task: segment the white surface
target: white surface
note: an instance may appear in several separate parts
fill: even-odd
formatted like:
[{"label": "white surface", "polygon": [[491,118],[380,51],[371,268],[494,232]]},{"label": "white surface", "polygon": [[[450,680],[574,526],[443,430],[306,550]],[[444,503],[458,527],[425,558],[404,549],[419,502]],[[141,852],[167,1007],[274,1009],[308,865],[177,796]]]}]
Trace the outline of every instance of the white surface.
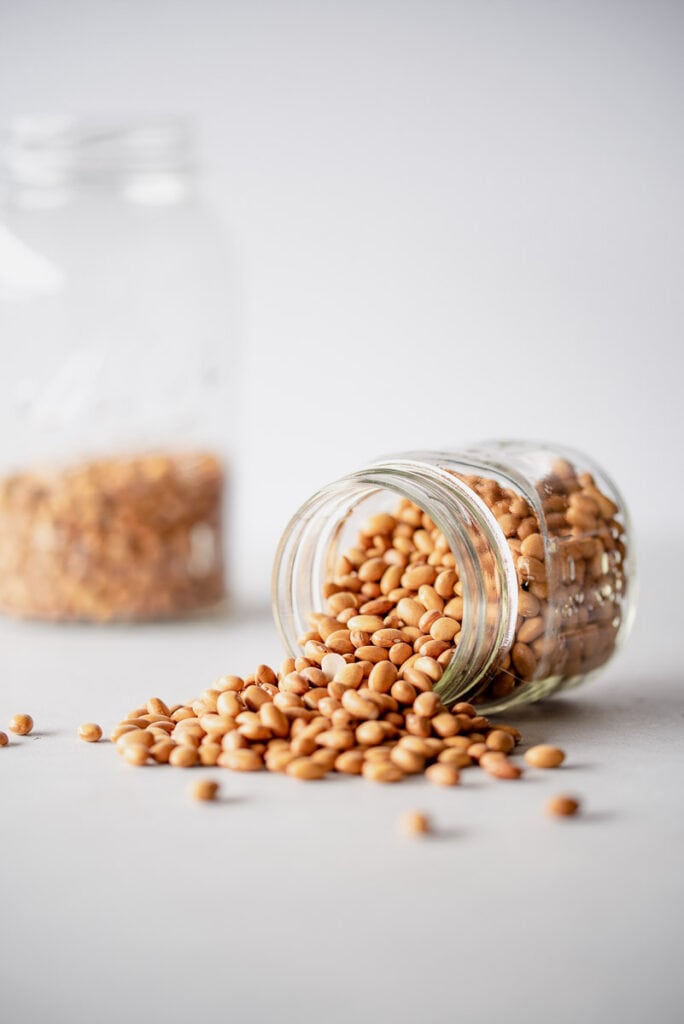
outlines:
[{"label": "white surface", "polygon": [[[682,778],[681,588],[667,530],[678,536],[684,490],[680,468],[684,236],[681,36],[684,8],[679,2],[331,2],[8,0],[0,5],[0,121],[27,111],[195,112],[203,129],[210,195],[231,227],[239,276],[247,375],[237,390],[245,426],[238,453],[237,556],[242,590],[265,597],[275,541],[291,512],[316,486],[386,449],[444,446],[495,435],[555,438],[594,453],[625,489],[641,539],[652,544],[642,562],[648,578],[633,644],[603,679],[577,694],[515,717],[529,740],[552,739],[568,748],[568,769],[510,784],[467,775],[461,788],[444,792],[415,781],[396,788],[339,780],[307,786],[285,778],[224,774],[225,802],[205,808],[187,801],[187,771],[127,768],[107,744],[88,747],[73,735],[80,721],[97,718],[108,727],[144,696],[189,697],[224,670],[246,671],[280,652],[268,617],[140,630],[55,629],[0,623],[0,722],[25,709],[36,717],[36,735],[0,751],[0,1018],[4,1024],[216,1021],[432,1024],[440,1019],[522,1024],[674,1024],[682,1019]],[[434,813],[441,836],[414,844],[395,835],[397,814],[414,805]],[[583,796],[587,813],[577,822],[548,821],[540,812],[547,795],[566,788]]]},{"label": "white surface", "polygon": [[274,543],[292,511],[319,485],[383,452],[407,448],[456,446],[493,435],[555,439],[592,452],[620,482],[643,529],[677,528],[684,489],[682,473],[672,472],[664,492],[661,473],[680,464],[684,237],[682,101],[684,5],[674,0],[551,2],[547,0],[328,0],[164,0],[5,0],[0,6],[0,121],[29,110],[130,113],[184,110],[200,119],[209,193],[233,237],[242,311],[246,379],[236,389],[245,427],[238,450],[236,557],[243,589],[264,593]]},{"label": "white surface", "polygon": [[[679,1024],[684,988],[681,971],[684,834],[681,653],[677,582],[666,573],[677,549],[647,551],[642,609],[632,643],[602,679],[573,695],[506,717],[520,725],[528,742],[551,740],[568,749],[567,767],[547,773],[528,771],[518,784],[499,782],[467,770],[458,789],[442,790],[417,779],[395,787],[337,778],[309,785],[281,776],[236,774],[216,769],[133,768],[123,764],[109,743],[87,745],[74,736],[79,722],[96,719],[109,729],[134,704],[155,694],[172,700],[193,696],[222,671],[246,671],[280,653],[266,613],[209,623],[129,629],[54,628],[0,622],[0,725],[19,710],[35,716],[36,733],[0,751],[0,1018],[10,1024],[144,1022],[323,1022],[333,1024],[474,1019],[485,1024],[644,1023]],[[397,816],[411,807],[433,814],[439,833],[426,841],[409,841],[396,833]],[[545,798],[560,791],[580,794],[586,810],[577,820],[551,821],[541,813]],[[224,798],[215,805],[194,804],[186,788],[201,773],[221,780]]]}]

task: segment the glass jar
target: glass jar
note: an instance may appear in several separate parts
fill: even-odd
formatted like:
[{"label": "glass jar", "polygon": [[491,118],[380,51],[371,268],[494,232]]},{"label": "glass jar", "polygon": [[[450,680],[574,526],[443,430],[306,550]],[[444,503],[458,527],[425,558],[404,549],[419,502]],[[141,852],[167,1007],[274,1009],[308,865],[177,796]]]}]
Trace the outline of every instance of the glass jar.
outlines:
[{"label": "glass jar", "polygon": [[[273,581],[274,612],[279,632],[291,656],[297,652],[298,640],[326,609],[326,601],[341,592],[362,609],[361,594],[370,602],[385,597],[381,564],[373,584],[359,584],[354,567],[370,553],[388,565],[421,565],[427,591],[422,593],[405,577],[387,596],[395,603],[406,597],[426,600],[424,630],[429,633],[430,609],[437,606],[439,617],[452,616],[456,634],[451,644],[433,644],[442,672],[435,687],[446,704],[466,699],[492,712],[544,697],[581,682],[607,663],[630,632],[635,606],[634,560],[628,513],[620,493],[602,469],[581,453],[536,442],[492,442],[457,452],[413,452],[384,458],[323,488],[301,507],[285,530],[276,557]],[[390,513],[395,525],[386,537],[358,536],[361,519],[380,512]],[[407,626],[394,606],[384,624],[401,630]],[[440,598],[428,581],[437,579],[447,585]],[[425,638],[414,640],[415,622],[411,637],[418,652]]]},{"label": "glass jar", "polygon": [[133,124],[81,122],[65,117],[34,117],[18,120],[6,136],[0,165],[0,335],[3,345],[3,372],[0,382],[0,610],[18,616],[58,620],[140,620],[184,615],[218,603],[224,594],[223,464],[232,442],[231,396],[236,357],[226,243],[215,218],[198,199],[190,125],[174,119]]}]

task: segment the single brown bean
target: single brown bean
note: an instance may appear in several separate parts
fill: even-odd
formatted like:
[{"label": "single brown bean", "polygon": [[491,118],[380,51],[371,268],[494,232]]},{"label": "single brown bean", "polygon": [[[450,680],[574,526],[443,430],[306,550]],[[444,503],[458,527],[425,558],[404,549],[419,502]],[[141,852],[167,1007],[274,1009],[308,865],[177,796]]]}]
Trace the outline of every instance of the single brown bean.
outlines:
[{"label": "single brown bean", "polygon": [[383,621],[380,616],[368,615],[357,615],[348,620],[347,625],[349,629],[357,629],[371,634],[383,628]]},{"label": "single brown bean", "polygon": [[456,596],[446,604],[443,610],[444,615],[459,621],[463,619],[463,600],[462,596]]},{"label": "single brown bean", "polygon": [[435,716],[432,720],[432,729],[439,737],[444,738],[455,736],[459,733],[460,725],[455,716],[448,712],[444,712]]},{"label": "single brown bean", "polygon": [[249,710],[256,712],[264,704],[270,702],[271,699],[269,695],[263,691],[260,687],[253,685],[245,689],[242,694],[242,698],[245,705]]},{"label": "single brown bean", "polygon": [[255,751],[248,748],[229,750],[224,749],[218,761],[220,766],[237,771],[256,771],[261,770],[264,766],[263,758]]},{"label": "single brown bean", "polygon": [[284,678],[280,683],[281,692],[291,693],[297,696],[303,696],[310,688],[309,681],[304,678],[300,672],[293,672]]},{"label": "single brown bean", "polygon": [[362,563],[358,570],[358,577],[365,582],[378,582],[382,577],[386,568],[386,563],[382,557],[376,557],[368,559]]},{"label": "single brown bean", "polygon": [[443,673],[443,669],[436,660],[428,657],[419,657],[415,663],[415,670],[424,673],[428,678],[434,682],[439,682]]},{"label": "single brown bean", "polygon": [[371,666],[376,663],[384,660],[388,660],[388,649],[377,647],[372,645],[358,647],[356,653],[356,657],[362,661],[369,662]]},{"label": "single brown bean", "polygon": [[[520,778],[522,771],[518,766],[509,761],[507,757],[497,752],[491,752],[489,757],[480,759],[480,764],[487,773],[499,779],[510,780],[514,780]],[[491,755],[496,753],[496,757]]]},{"label": "single brown bean", "polygon": [[285,768],[285,773],[296,779],[307,781],[319,780],[324,778],[327,773],[326,767],[314,761],[309,757],[298,757],[288,763]]},{"label": "single brown bean", "polygon": [[493,751],[501,752],[507,754],[514,749],[515,742],[512,736],[503,730],[495,729],[487,734],[485,742],[488,748]]},{"label": "single brown bean", "polygon": [[545,630],[545,620],[541,615],[524,620],[517,632],[517,641],[524,644],[531,644],[541,636]]},{"label": "single brown bean", "polygon": [[206,738],[200,745],[197,751],[200,763],[205,766],[215,766],[222,752],[222,748],[220,743],[216,741],[208,741]]},{"label": "single brown bean", "polygon": [[437,758],[439,763],[450,764],[458,769],[462,769],[472,765],[473,761],[464,750],[448,747],[439,753]]},{"label": "single brown bean", "polygon": [[103,735],[101,727],[95,723],[82,723],[78,729],[78,735],[83,740],[90,743],[99,741]]},{"label": "single brown bean", "polygon": [[402,736],[398,742],[397,746],[410,751],[420,756],[424,759],[429,759],[435,756],[434,750],[429,742],[429,739],[409,734]]},{"label": "single brown bean", "polygon": [[520,615],[526,618],[534,618],[539,615],[541,608],[541,603],[535,596],[528,591],[519,590],[518,595],[518,611]]},{"label": "single brown bean", "polygon": [[10,720],[8,724],[9,730],[17,735],[27,735],[32,731],[34,724],[32,717],[27,714],[15,714]]},{"label": "single brown bean", "polygon": [[339,654],[344,654],[353,653],[356,646],[360,646],[360,644],[355,644],[352,638],[353,634],[347,629],[339,629],[327,636],[326,643],[327,648],[332,652]]},{"label": "single brown bean", "polygon": [[424,633],[429,633],[432,626],[441,617],[442,613],[434,609],[430,610],[427,610],[421,618],[418,624],[418,628]]},{"label": "single brown bean", "polygon": [[291,750],[298,756],[310,756],[318,747],[315,736],[309,735],[304,735],[300,734],[292,738],[291,743]]},{"label": "single brown bean", "polygon": [[407,732],[413,735],[425,738],[430,736],[431,730],[431,720],[427,717],[418,715],[414,713],[408,713],[405,719]]},{"label": "single brown bean", "polygon": [[439,762],[428,767],[425,771],[425,776],[427,780],[434,784],[444,786],[452,786],[457,785],[460,781],[460,774],[458,769],[454,764]]},{"label": "single brown bean", "polygon": [[419,588],[418,595],[418,599],[427,611],[434,610],[441,612],[444,606],[444,599],[439,595],[434,587],[428,584],[424,584]]},{"label": "single brown bean", "polygon": [[393,685],[390,692],[392,697],[400,704],[409,705],[413,705],[416,698],[416,690],[411,683],[404,679],[399,679]]},{"label": "single brown bean", "polygon": [[364,762],[380,762],[388,763],[394,746],[387,744],[370,747],[356,748],[362,750],[364,757]]},{"label": "single brown bean", "polygon": [[332,728],[334,729],[328,729],[317,734],[316,741],[319,746],[328,747],[339,752],[350,749],[355,745],[354,734],[351,730]]},{"label": "single brown bean", "polygon": [[147,709],[150,714],[158,714],[167,717],[169,716],[169,708],[162,699],[154,697],[147,701]]},{"label": "single brown bean", "polygon": [[538,533],[532,533],[525,537],[521,543],[521,551],[524,556],[531,557],[542,563],[545,556],[545,549],[543,537]]},{"label": "single brown bean", "polygon": [[334,770],[334,764],[340,752],[338,750],[327,747],[321,747],[314,751],[310,756],[311,760],[325,768],[326,772]]},{"label": "single brown bean", "polygon": [[525,761],[530,765],[537,768],[546,769],[555,768],[561,765],[565,759],[565,754],[563,750],[557,747],[546,744],[541,744],[532,747],[525,752],[524,757]]},{"label": "single brown bean", "polygon": [[168,763],[170,755],[176,745],[174,741],[170,739],[159,739],[149,750],[149,754],[157,764],[164,764]]},{"label": "single brown bean", "polygon": [[185,745],[177,745],[169,754],[168,763],[174,767],[189,768],[197,765],[199,758],[197,750]]},{"label": "single brown bean", "polygon": [[358,605],[358,599],[356,595],[350,592],[339,592],[331,595],[328,599],[328,606],[332,614],[336,617],[345,609],[356,609]]},{"label": "single brown bean", "polygon": [[377,513],[369,517],[361,529],[362,534],[372,537],[377,534],[384,535],[388,535],[393,532],[397,524],[397,520],[392,514],[384,513]]},{"label": "single brown bean", "polygon": [[573,816],[580,810],[580,802],[576,798],[564,795],[556,795],[546,802],[546,812],[554,816]]},{"label": "single brown bean", "polygon": [[268,770],[272,772],[283,772],[289,763],[299,756],[288,747],[285,748],[279,748],[272,751],[268,750],[265,755],[265,763]]},{"label": "single brown bean", "polygon": [[337,756],[334,763],[334,769],[338,772],[345,774],[361,775],[364,759],[364,752],[356,749],[355,750],[345,751]]},{"label": "single brown bean", "polygon": [[361,723],[356,729],[355,734],[356,742],[364,746],[374,746],[382,744],[385,740],[387,736],[387,731],[382,722],[374,721],[367,721]]},{"label": "single brown bean", "polygon": [[199,723],[201,727],[207,735],[219,738],[236,727],[236,718],[229,715],[207,714],[202,716]]},{"label": "single brown bean", "polygon": [[121,751],[131,746],[142,746],[148,749],[154,744],[155,738],[150,731],[137,729],[127,732],[120,735],[116,742],[117,749]]},{"label": "single brown bean", "polygon": [[426,609],[420,602],[414,599],[406,597],[398,601],[396,608],[398,614],[405,623],[410,626],[417,626]]},{"label": "single brown bean", "polygon": [[368,678],[368,686],[370,690],[381,693],[389,693],[396,679],[398,671],[395,665],[390,661],[384,661],[376,664],[372,668]]},{"label": "single brown bean", "polygon": [[421,812],[417,811],[410,811],[402,814],[399,820],[399,830],[406,835],[413,837],[429,834],[432,830],[429,818]]},{"label": "single brown bean", "polygon": [[408,566],[401,579],[401,586],[417,591],[424,584],[433,584],[437,575],[436,569],[433,566],[422,564]]},{"label": "single brown bean", "polygon": [[385,648],[389,648],[396,643],[405,642],[405,635],[401,630],[384,627],[376,631],[371,636],[371,641],[373,645]]},{"label": "single brown bean", "polygon": [[406,746],[396,745],[392,750],[390,754],[390,759],[393,764],[406,774],[418,774],[423,772],[425,765],[425,758],[419,754],[407,748]]},{"label": "single brown bean", "polygon": [[125,760],[130,764],[136,766],[142,766],[147,763],[149,755],[149,751],[147,747],[140,745],[132,745],[123,748],[122,753]]},{"label": "single brown bean", "polygon": [[219,785],[216,781],[205,779],[200,779],[193,784],[190,790],[192,797],[196,800],[204,802],[216,800],[219,790]]},{"label": "single brown bean", "polygon": [[448,569],[439,573],[436,578],[434,584],[434,588],[437,594],[445,600],[450,599],[455,595],[453,589],[457,579],[457,575],[454,570]]},{"label": "single brown bean", "polygon": [[[403,573],[403,566],[398,564],[390,564],[384,573],[380,581],[380,587],[383,595],[389,595],[390,592],[398,588],[400,584],[401,577]],[[384,558],[387,562],[387,553]]]},{"label": "single brown bean", "polygon": [[424,692],[432,692],[433,680],[424,672],[418,670],[413,666],[417,663],[414,661],[412,666],[408,668],[404,667],[403,674],[403,678],[413,686],[417,691]]},{"label": "single brown bean", "polygon": [[537,666],[537,660],[530,647],[522,643],[516,642],[513,646],[511,653],[514,667],[521,677],[528,680],[532,678]]},{"label": "single brown bean", "polygon": [[471,758],[479,762],[482,755],[487,753],[489,749],[484,741],[471,742],[466,751]]},{"label": "single brown bean", "polygon": [[363,777],[371,781],[386,783],[393,783],[400,782],[404,777],[404,773],[395,765],[388,760],[372,761],[365,760],[362,769],[362,773]]},{"label": "single brown bean", "polygon": [[287,718],[284,714],[273,702],[262,705],[259,711],[260,718],[265,727],[271,732],[273,736],[284,738],[289,734],[290,728]]},{"label": "single brown bean", "polygon": [[376,703],[361,696],[356,690],[351,689],[345,691],[342,695],[342,702],[343,708],[356,718],[367,720],[378,719],[380,711]]},{"label": "single brown bean", "polygon": [[412,647],[407,643],[399,643],[391,646],[389,653],[389,661],[396,666],[401,666],[412,656],[413,652]]},{"label": "single brown bean", "polygon": [[517,568],[520,578],[524,580],[534,580],[540,582],[546,581],[546,570],[544,562],[538,559],[528,556],[522,555],[517,560]]},{"label": "single brown bean", "polygon": [[461,628],[459,621],[452,617],[444,616],[434,621],[430,628],[430,633],[434,640],[450,643]]},{"label": "single brown bean", "polygon": [[225,675],[220,677],[214,684],[214,689],[223,692],[227,691],[240,692],[244,687],[244,681],[241,677],[234,675]]},{"label": "single brown bean", "polygon": [[413,711],[420,716],[432,717],[437,714],[442,707],[439,697],[436,693],[431,691],[419,694],[415,699],[413,706]]}]

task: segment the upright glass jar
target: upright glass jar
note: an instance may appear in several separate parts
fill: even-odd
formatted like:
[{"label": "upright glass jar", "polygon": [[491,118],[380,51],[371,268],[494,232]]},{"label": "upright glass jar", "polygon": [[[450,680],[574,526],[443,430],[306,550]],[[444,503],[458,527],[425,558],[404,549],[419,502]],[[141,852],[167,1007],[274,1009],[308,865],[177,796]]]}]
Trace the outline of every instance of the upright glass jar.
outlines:
[{"label": "upright glass jar", "polygon": [[137,620],[184,615],[220,602],[224,592],[223,551],[223,464],[233,442],[231,405],[236,357],[227,248],[216,219],[202,204],[198,195],[190,125],[174,119],[141,123],[84,123],[63,117],[19,119],[5,137],[0,164],[0,335],[4,368],[0,380],[0,612],[54,620]]},{"label": "upright glass jar", "polygon": [[[411,639],[418,654],[429,636],[430,618],[452,616],[453,642],[432,644],[440,653],[436,687],[445,704],[467,699],[492,712],[541,698],[579,683],[607,663],[630,632],[635,602],[634,558],[628,513],[618,489],[599,466],[579,452],[538,443],[492,442],[458,452],[413,452],[384,458],[323,488],[300,509],[286,528],[276,558],[273,581],[275,618],[289,654],[297,653],[298,639],[325,613],[333,616],[340,603],[381,608],[385,624],[401,631],[411,621]],[[388,523],[386,536],[358,536],[359,523],[370,515]],[[396,564],[412,571],[387,592],[383,569]],[[420,632],[399,603],[405,598],[428,617]],[[373,554],[379,570],[365,576],[356,567]],[[426,579],[425,592],[411,582],[411,575]],[[415,663],[416,653],[398,669]]]}]

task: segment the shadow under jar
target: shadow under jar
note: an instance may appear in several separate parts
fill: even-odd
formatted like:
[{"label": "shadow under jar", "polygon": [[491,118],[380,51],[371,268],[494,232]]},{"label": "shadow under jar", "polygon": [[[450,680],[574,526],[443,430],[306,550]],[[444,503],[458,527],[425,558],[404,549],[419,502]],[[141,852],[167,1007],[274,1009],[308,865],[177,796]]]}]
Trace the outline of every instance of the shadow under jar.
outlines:
[{"label": "shadow under jar", "polygon": [[[635,599],[634,565],[628,512],[616,486],[590,458],[573,450],[531,442],[493,442],[456,452],[412,452],[384,458],[323,488],[301,507],[285,529],[276,557],[273,580],[274,616],[287,650],[297,655],[319,627],[323,646],[339,615],[341,631],[366,609],[380,613],[383,630],[359,638],[367,644],[338,647],[346,661],[363,660],[367,675],[377,657],[394,661],[398,678],[413,678],[427,667],[433,684],[445,703],[468,700],[491,712],[539,699],[581,682],[607,663],[631,631]],[[370,650],[377,641],[381,654]]]}]

